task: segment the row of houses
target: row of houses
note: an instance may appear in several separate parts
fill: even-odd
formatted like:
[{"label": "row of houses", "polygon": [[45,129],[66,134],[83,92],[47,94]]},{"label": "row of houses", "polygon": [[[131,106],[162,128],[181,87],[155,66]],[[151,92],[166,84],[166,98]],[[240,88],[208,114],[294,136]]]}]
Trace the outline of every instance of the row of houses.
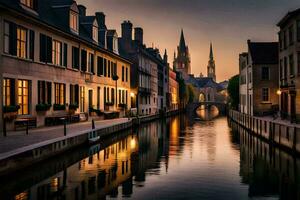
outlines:
[{"label": "row of houses", "polygon": [[[71,122],[76,122],[85,119],[90,115],[102,115],[114,113],[124,117],[128,110],[138,115],[146,115],[157,114],[160,110],[167,111],[178,109],[178,83],[168,63],[167,51],[162,58],[158,49],[147,48],[143,41],[143,29],[139,27],[133,28],[131,21],[124,21],[121,26],[122,32],[120,38],[116,30],[107,28],[104,13],[99,11],[92,15],[87,15],[86,7],[71,0],[0,0],[0,72],[1,84],[0,91],[2,95],[0,110],[0,124],[1,128],[12,129],[19,123],[30,120],[30,124],[35,126],[54,125],[60,122],[60,118],[66,118]],[[176,98],[171,98],[173,94]]]},{"label": "row of houses", "polygon": [[279,27],[278,38],[279,38],[277,42],[255,42],[248,40],[248,51],[240,54],[239,59],[240,93],[240,101],[239,110],[243,113],[256,116],[261,116],[279,113],[280,117],[291,121],[299,123],[300,121],[300,58],[300,9],[288,13],[278,22],[277,26]]}]

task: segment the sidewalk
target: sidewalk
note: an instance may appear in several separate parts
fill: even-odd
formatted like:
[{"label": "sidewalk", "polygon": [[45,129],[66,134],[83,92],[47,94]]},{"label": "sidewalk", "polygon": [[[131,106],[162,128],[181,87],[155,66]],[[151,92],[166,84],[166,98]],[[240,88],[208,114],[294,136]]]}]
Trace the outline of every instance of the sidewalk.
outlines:
[{"label": "sidewalk", "polygon": [[[64,136],[64,127],[62,124],[61,126],[47,127],[32,129],[29,130],[29,135],[26,135],[26,131],[12,131],[7,133],[7,137],[0,137],[0,156],[5,153],[21,148],[42,142]],[[67,135],[74,135],[78,133],[92,128],[92,123],[92,121],[85,122],[67,125]],[[105,120],[99,121],[95,121],[95,128],[97,129],[106,127],[127,122],[129,118],[120,118],[122,119]]]},{"label": "sidewalk", "polygon": [[287,126],[292,127],[300,128],[300,124],[292,123],[288,120],[283,120],[279,117],[278,116],[275,120],[273,117],[269,116],[264,116],[266,117],[255,117],[255,118],[271,122],[275,122],[274,123]]}]

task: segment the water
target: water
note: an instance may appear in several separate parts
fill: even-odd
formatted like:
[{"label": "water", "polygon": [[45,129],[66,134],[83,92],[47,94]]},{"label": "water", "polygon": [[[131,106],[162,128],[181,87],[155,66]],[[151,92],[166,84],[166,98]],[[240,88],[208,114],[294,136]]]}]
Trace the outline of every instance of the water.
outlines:
[{"label": "water", "polygon": [[236,125],[232,124],[233,132],[229,127],[227,119],[223,117],[217,118],[212,121],[192,121],[183,116],[163,120],[144,125],[137,130],[132,130],[121,133],[112,138],[108,138],[99,145],[91,147],[83,147],[56,157],[42,163],[4,177],[0,178],[0,199],[95,199],[231,199],[300,199],[299,174],[300,160],[276,148],[271,148],[268,144],[253,137]]}]

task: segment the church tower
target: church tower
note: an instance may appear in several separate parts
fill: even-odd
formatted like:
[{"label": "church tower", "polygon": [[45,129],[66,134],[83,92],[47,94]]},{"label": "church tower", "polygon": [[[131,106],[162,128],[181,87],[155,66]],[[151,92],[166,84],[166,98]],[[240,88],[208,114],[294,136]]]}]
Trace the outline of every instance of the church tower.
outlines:
[{"label": "church tower", "polygon": [[177,57],[175,52],[174,54],[174,58],[173,67],[177,72],[181,72],[183,76],[184,77],[188,78],[188,75],[191,74],[191,60],[189,50],[187,44],[186,46],[183,30],[181,30],[181,33],[179,45],[177,48]]},{"label": "church tower", "polygon": [[215,81],[216,81],[216,77],[215,64],[213,53],[212,42],[210,45],[210,51],[209,60],[207,68],[207,77],[209,77],[213,79]]}]

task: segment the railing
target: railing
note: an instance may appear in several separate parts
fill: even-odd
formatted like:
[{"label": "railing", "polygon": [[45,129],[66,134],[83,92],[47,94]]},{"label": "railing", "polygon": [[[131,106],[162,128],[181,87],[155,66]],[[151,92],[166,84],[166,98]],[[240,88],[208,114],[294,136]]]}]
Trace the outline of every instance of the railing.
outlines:
[{"label": "railing", "polygon": [[250,115],[238,112],[239,111],[230,110],[228,114],[230,119],[247,129],[252,133],[262,138],[267,140],[271,143],[274,143],[286,149],[300,153],[300,126],[292,124],[288,124],[284,122],[280,122],[276,121],[276,122],[270,118],[266,119],[259,117],[250,116]]}]

